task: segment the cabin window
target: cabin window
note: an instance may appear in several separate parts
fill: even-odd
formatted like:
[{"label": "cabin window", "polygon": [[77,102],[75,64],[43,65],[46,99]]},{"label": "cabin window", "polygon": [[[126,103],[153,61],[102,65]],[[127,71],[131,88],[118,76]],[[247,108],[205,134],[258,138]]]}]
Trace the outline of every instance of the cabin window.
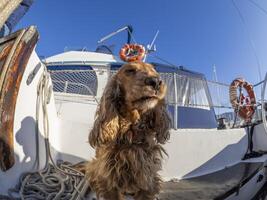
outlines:
[{"label": "cabin window", "polygon": [[206,88],[207,84],[205,80],[196,78],[189,77],[185,75],[181,75],[174,73],[160,73],[161,77],[167,85],[168,89],[168,92],[166,98],[168,104],[173,105],[188,107],[200,108],[205,109],[210,109],[210,105],[208,99],[207,90]]},{"label": "cabin window", "polygon": [[209,92],[206,80],[200,77],[195,77],[194,74],[184,74],[180,73],[160,73],[161,77],[167,85],[168,89],[166,100],[167,106],[172,123],[172,127],[175,129],[182,128],[216,128],[217,126],[215,115],[213,108],[209,99]]},{"label": "cabin window", "polygon": [[205,91],[206,82],[203,80],[199,79],[195,79],[184,76],[179,76],[176,78],[178,106],[193,107],[205,109],[210,109],[210,106],[207,98],[206,89]]}]

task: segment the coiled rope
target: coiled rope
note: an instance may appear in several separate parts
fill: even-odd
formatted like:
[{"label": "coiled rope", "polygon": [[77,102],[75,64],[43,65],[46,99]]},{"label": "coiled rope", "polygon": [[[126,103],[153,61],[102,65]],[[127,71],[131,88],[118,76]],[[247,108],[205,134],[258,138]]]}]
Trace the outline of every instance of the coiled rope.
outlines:
[{"label": "coiled rope", "polygon": [[[45,147],[46,153],[45,164],[44,169],[39,171],[33,172],[27,172],[21,175],[19,182],[14,188],[9,190],[9,197],[5,199],[18,200],[16,199],[27,200],[66,200],[83,199],[88,189],[88,185],[83,173],[73,168],[73,165],[70,163],[59,161],[55,163],[52,157],[50,149],[49,136],[49,121],[47,109],[47,105],[50,101],[51,92],[52,88],[49,86],[50,76],[45,67],[45,69],[38,84],[37,94],[36,115],[36,133],[38,137],[39,127],[40,107],[42,107],[43,113],[43,129],[45,140]],[[39,152],[37,152],[36,157],[35,166],[39,167]],[[39,149],[39,141],[36,141],[37,149]],[[1,195],[0,198],[4,199]]]}]

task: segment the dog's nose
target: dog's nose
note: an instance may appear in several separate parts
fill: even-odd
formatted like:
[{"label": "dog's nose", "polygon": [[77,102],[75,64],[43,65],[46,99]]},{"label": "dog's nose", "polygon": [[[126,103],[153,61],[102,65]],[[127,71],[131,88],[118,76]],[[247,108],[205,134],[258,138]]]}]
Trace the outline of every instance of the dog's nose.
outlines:
[{"label": "dog's nose", "polygon": [[149,86],[151,86],[155,89],[158,89],[162,82],[158,77],[150,77],[145,79],[145,84]]}]

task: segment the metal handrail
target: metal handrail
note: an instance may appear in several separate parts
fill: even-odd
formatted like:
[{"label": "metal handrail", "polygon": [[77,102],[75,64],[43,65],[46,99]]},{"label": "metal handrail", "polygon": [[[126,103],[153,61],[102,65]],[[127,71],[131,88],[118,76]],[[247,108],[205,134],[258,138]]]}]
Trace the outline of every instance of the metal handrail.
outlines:
[{"label": "metal handrail", "polygon": [[267,130],[266,117],[266,113],[265,109],[264,105],[265,107],[264,99],[266,87],[267,81],[267,73],[266,73],[262,89],[261,94],[261,108],[262,118],[263,124],[265,131],[266,135],[267,134]]},{"label": "metal handrail", "polygon": [[[61,83],[65,85],[64,88],[64,93],[68,93],[67,90],[68,86],[70,85],[74,85],[81,86],[85,87],[97,103],[98,105],[99,103],[99,101],[98,100],[90,88],[86,85],[79,83],[72,82],[68,81],[60,81],[54,80],[51,82],[56,83]],[[78,95],[82,95],[84,94],[80,94]],[[87,95],[86,93],[85,95]]]},{"label": "metal handrail", "polygon": [[57,83],[61,83],[65,85],[64,88],[64,92],[67,93],[68,86],[71,85],[81,86],[88,90],[89,94],[92,94],[90,95],[95,96],[91,89],[86,85],[79,83],[72,82],[68,81],[60,81],[54,80],[51,82]]}]

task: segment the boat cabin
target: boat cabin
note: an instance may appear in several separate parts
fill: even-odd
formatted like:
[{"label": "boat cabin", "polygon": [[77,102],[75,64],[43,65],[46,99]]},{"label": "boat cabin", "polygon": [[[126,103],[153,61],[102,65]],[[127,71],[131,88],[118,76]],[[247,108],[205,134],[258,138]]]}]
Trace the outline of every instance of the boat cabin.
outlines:
[{"label": "boat cabin", "polygon": [[[150,63],[156,67],[156,70],[160,73],[161,77],[167,85],[168,91],[166,98],[168,108],[172,123],[172,129],[210,128],[217,128],[216,116],[212,105],[212,101],[205,76],[202,74],[188,70],[181,66],[179,67],[157,63]],[[57,96],[68,95],[75,95],[77,99],[77,94],[82,100],[86,96],[92,100],[99,99],[101,97],[104,87],[108,80],[123,64],[110,54],[86,52],[70,51],[44,60],[50,73],[53,82],[54,90],[57,94]],[[69,57],[74,57],[78,54],[81,59],[82,55],[86,56],[91,59],[77,62],[73,58],[71,62]],[[94,57],[98,57],[99,61],[94,61]]]}]

